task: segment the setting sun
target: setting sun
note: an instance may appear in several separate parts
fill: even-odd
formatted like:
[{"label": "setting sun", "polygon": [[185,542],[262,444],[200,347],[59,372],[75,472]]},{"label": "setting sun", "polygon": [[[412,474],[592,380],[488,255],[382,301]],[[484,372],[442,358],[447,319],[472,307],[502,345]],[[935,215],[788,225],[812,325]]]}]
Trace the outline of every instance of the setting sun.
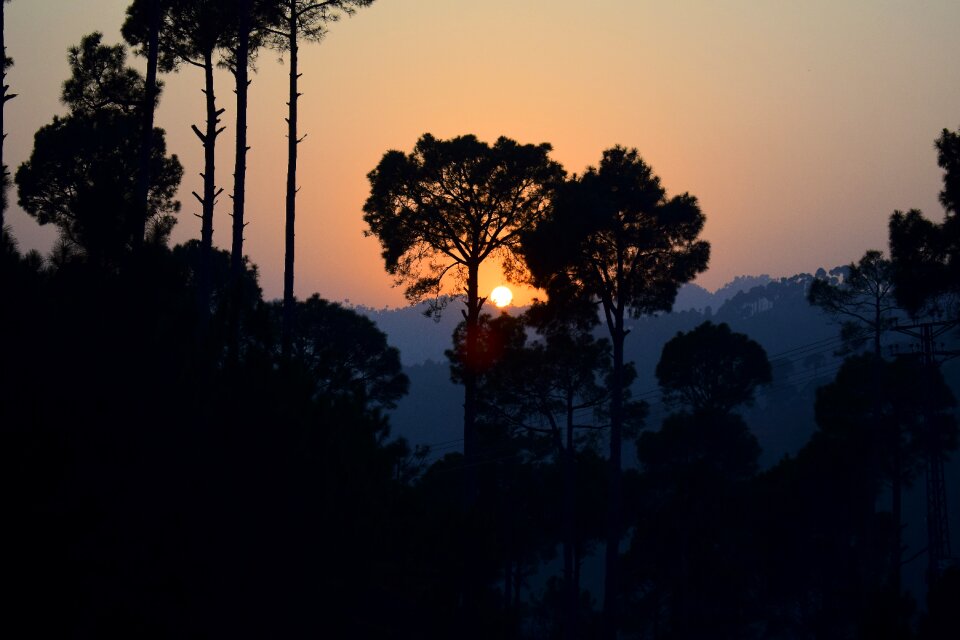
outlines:
[{"label": "setting sun", "polygon": [[502,308],[510,304],[513,298],[513,295],[510,289],[504,286],[499,286],[494,288],[490,295],[490,299],[498,308]]}]

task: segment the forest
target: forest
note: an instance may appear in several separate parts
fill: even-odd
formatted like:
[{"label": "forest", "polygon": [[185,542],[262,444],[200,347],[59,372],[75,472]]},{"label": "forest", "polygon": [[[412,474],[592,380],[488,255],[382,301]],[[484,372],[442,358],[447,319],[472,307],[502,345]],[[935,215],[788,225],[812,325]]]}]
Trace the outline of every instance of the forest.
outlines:
[{"label": "forest", "polygon": [[[949,541],[960,498],[956,464],[959,373],[948,362],[960,352],[960,131],[931,132],[943,177],[939,220],[916,209],[889,213],[889,246],[851,257],[848,264],[790,278],[743,278],[711,310],[691,282],[709,266],[711,245],[701,236],[706,217],[695,194],[669,191],[635,147],[617,145],[599,151],[596,165],[574,174],[551,157],[551,145],[424,134],[407,150],[386,150],[367,176],[370,191],[360,215],[382,250],[383,267],[404,290],[413,319],[294,292],[298,167],[299,46],[316,44],[337,21],[358,14],[374,0],[131,0],[119,44],[93,32],[71,47],[60,99],[65,111],[34,133],[32,155],[18,167],[2,166],[2,213],[12,197],[37,224],[56,227],[59,239],[48,253],[22,248],[0,212],[0,481],[4,505],[3,616],[4,637],[105,638],[290,638],[797,639],[930,640],[960,637],[960,562]],[[256,266],[244,254],[248,89],[259,52],[283,52],[289,70],[283,297],[265,300]],[[201,70],[204,125],[191,127],[205,154],[201,178],[187,177],[154,116],[164,98],[163,76],[183,66]],[[479,268],[496,259],[511,282],[537,287],[539,298],[527,306],[497,313],[478,286]],[[200,237],[174,245],[170,233],[188,208],[176,199],[181,187],[193,196],[201,223]],[[5,0],[0,2],[0,106],[15,98],[4,78],[14,62],[3,42]],[[233,216],[224,250],[213,242],[216,204]],[[217,166],[217,143],[234,145],[234,166]],[[215,86],[217,65],[229,69],[234,85]]]}]

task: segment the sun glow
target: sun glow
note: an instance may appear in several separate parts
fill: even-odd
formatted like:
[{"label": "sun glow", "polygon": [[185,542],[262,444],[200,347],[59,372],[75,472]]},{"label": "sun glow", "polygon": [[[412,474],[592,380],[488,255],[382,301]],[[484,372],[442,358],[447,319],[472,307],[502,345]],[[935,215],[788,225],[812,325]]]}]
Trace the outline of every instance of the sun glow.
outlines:
[{"label": "sun glow", "polygon": [[499,286],[494,288],[490,295],[490,299],[498,308],[502,308],[510,304],[513,298],[513,295],[509,288],[503,286]]}]

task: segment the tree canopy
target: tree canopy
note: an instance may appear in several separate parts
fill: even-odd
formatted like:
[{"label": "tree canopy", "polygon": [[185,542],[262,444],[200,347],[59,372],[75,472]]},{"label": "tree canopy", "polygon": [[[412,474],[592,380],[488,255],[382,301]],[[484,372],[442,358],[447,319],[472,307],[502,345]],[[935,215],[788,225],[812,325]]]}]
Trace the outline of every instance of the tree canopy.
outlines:
[{"label": "tree canopy", "polygon": [[[64,83],[62,99],[69,109],[68,115],[54,118],[52,123],[41,128],[35,135],[33,153],[16,173],[20,205],[41,224],[52,223],[59,227],[63,238],[82,249],[95,260],[113,261],[122,247],[132,247],[138,228],[137,182],[142,125],[137,110],[142,104],[144,82],[139,73],[125,65],[126,55],[123,47],[102,45],[102,34],[94,33],[83,38],[80,45],[70,50],[71,77]],[[152,180],[148,194],[148,235],[155,241],[164,243],[175,221],[173,214],[180,209],[175,197],[183,171],[176,156],[167,156],[163,129],[156,128],[150,160]]]},{"label": "tree canopy", "polygon": [[452,272],[459,277],[459,291],[465,293],[466,272],[492,255],[510,260],[518,249],[520,234],[542,220],[546,213],[554,187],[565,176],[562,167],[548,157],[550,144],[521,144],[502,136],[492,146],[469,134],[444,141],[425,133],[417,142],[411,154],[389,150],[370,174],[371,193],[364,206],[364,220],[369,226],[368,234],[379,238],[387,271],[406,287],[405,294],[412,302],[439,295],[444,277]]},{"label": "tree canopy", "polygon": [[709,243],[698,238],[705,220],[696,198],[687,193],[668,198],[660,180],[636,150],[617,146],[605,151],[598,168],[591,167],[581,176],[567,183],[560,194],[553,216],[525,238],[524,251],[535,285],[556,290],[558,285],[571,284],[580,293],[601,301],[610,325],[614,313],[625,310],[634,315],[670,310],[680,286],[705,269],[709,258]]},{"label": "tree canopy", "polygon": [[[232,0],[165,0],[162,4],[162,19],[159,42],[159,58],[160,68],[167,72],[175,70],[183,63],[203,68],[205,57],[222,48],[233,46],[236,35],[236,3]],[[150,0],[133,0],[127,11],[126,19],[122,28],[122,34],[138,53],[145,55],[148,42]]]},{"label": "tree canopy", "polygon": [[442,141],[427,133],[419,139],[410,155],[394,150],[386,152],[377,167],[367,175],[372,189],[364,207],[364,219],[369,227],[367,234],[379,238],[386,270],[395,277],[397,284],[406,284],[405,295],[411,302],[431,297],[431,311],[438,314],[446,298],[440,298],[445,277],[452,272],[455,280],[454,290],[465,298],[464,403],[464,453],[467,460],[466,503],[472,503],[477,493],[475,462],[477,451],[476,419],[478,402],[476,373],[480,311],[485,299],[479,296],[479,265],[492,256],[501,258],[511,273],[518,269],[516,258],[522,233],[532,228],[546,216],[555,187],[566,175],[560,165],[549,158],[550,144],[521,144],[502,136],[491,146],[470,134]]},{"label": "tree canopy", "polygon": [[944,129],[935,144],[938,152],[938,165],[944,170],[943,185],[939,198],[946,210],[943,221],[938,223],[924,217],[921,211],[914,209],[905,212],[897,210],[892,214],[889,224],[889,239],[898,302],[913,315],[928,311],[939,313],[945,312],[955,318],[960,317],[960,236],[960,147],[960,133]]},{"label": "tree canopy", "polygon": [[840,282],[832,282],[824,278],[817,278],[811,283],[808,293],[808,299],[810,303],[821,308],[830,315],[841,320],[843,324],[843,336],[855,342],[868,338],[872,339],[875,355],[880,356],[881,335],[894,324],[899,307],[895,298],[893,264],[879,251],[869,249],[859,261],[840,269],[834,270],[830,273],[838,278]]},{"label": "tree canopy", "polygon": [[384,409],[394,407],[397,400],[407,392],[409,381],[403,373],[398,349],[388,345],[386,335],[369,319],[336,303],[325,300],[315,295],[298,304],[297,323],[292,355],[307,369],[311,380],[316,380],[316,393],[318,397],[335,397],[348,398],[360,405]]},{"label": "tree canopy", "polygon": [[737,406],[751,403],[756,386],[771,383],[771,367],[763,347],[744,334],[733,332],[725,322],[717,325],[708,321],[688,332],[680,332],[664,345],[661,358],[656,367],[656,375],[667,402],[685,406],[696,412],[708,412],[729,413]]}]

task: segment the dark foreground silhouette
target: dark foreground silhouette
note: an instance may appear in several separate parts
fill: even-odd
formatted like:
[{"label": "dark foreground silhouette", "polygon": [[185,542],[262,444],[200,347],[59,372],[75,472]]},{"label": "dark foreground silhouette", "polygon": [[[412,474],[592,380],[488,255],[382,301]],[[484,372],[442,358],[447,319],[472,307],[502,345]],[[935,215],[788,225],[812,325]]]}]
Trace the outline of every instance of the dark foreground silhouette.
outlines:
[{"label": "dark foreground silhouette", "polygon": [[[71,75],[62,94],[69,112],[38,131],[32,157],[16,171],[19,204],[40,223],[56,225],[61,238],[49,256],[20,251],[8,229],[0,237],[0,507],[3,516],[2,631],[10,637],[670,638],[953,639],[959,631],[960,572],[950,551],[944,500],[929,498],[926,522],[904,506],[903,494],[922,479],[933,488],[957,442],[956,400],[938,365],[955,351],[957,236],[957,135],[946,130],[938,141],[945,178],[943,223],[933,223],[915,211],[892,215],[890,260],[877,252],[816,282],[785,282],[842,321],[843,363],[815,395],[813,436],[798,451],[761,472],[759,443],[742,416],[761,389],[776,386],[776,366],[757,342],[722,322],[700,322],[666,342],[654,371],[664,410],[654,414],[650,396],[630,395],[638,370],[624,355],[630,319],[670,310],[681,284],[706,268],[710,247],[698,238],[705,219],[694,196],[667,194],[636,149],[608,148],[598,167],[572,177],[548,157],[549,145],[422,137],[413,154],[389,151],[372,174],[365,219],[383,244],[386,269],[411,283],[410,298],[438,292],[448,268],[461,270],[467,310],[448,351],[452,380],[465,386],[463,449],[440,457],[391,436],[387,413],[408,390],[399,355],[371,320],[321,297],[265,302],[254,266],[242,256],[243,215],[231,254],[212,248],[208,218],[215,192],[204,184],[202,239],[169,248],[182,169],[145,113],[156,105],[154,84],[125,66],[125,51],[92,34],[70,53]],[[496,251],[508,256],[512,278],[530,278],[548,294],[521,317],[484,315],[476,281],[478,265]],[[244,21],[219,26],[244,49],[259,46],[255,25],[271,3],[242,1]],[[884,334],[920,331],[923,357],[884,352]],[[924,556],[928,561],[927,590],[905,590],[901,567]],[[905,552],[902,530],[930,525],[930,546]],[[795,419],[787,402],[764,407],[770,429]],[[584,578],[592,558],[603,558],[603,580]],[[237,79],[246,78],[245,52],[236,50]],[[623,446],[636,451],[637,465],[622,463]],[[180,7],[179,3],[134,3],[142,9]],[[242,213],[242,170],[233,209]]]}]

